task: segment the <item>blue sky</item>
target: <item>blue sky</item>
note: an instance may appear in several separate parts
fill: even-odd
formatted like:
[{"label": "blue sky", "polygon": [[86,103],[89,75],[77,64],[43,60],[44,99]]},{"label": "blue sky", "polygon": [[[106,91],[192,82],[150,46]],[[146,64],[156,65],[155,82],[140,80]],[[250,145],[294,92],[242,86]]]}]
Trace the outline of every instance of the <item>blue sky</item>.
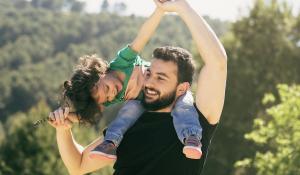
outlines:
[{"label": "blue sky", "polygon": [[[255,0],[187,0],[193,7],[198,12],[203,15],[208,15],[212,17],[217,18],[224,20],[233,20],[233,21],[237,19],[241,16],[246,15],[249,11],[249,9],[253,4]],[[153,0],[108,0],[112,3],[118,2],[122,2],[126,3],[127,7],[127,14],[133,14],[137,15],[146,16],[150,15],[155,7]],[[87,7],[86,7],[89,12],[94,12],[98,11],[101,4],[103,0],[81,0],[87,2]],[[300,0],[280,0],[282,1],[286,1],[292,6],[295,13],[298,13],[300,10]],[[271,1],[267,0],[265,1]]]}]

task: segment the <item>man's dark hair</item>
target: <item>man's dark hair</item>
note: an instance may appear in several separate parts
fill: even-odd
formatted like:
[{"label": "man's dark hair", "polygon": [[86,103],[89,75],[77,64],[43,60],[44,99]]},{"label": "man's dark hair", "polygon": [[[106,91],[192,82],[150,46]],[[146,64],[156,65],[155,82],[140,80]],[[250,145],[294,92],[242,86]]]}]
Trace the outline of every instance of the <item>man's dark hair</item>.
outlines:
[{"label": "man's dark hair", "polygon": [[101,112],[99,106],[91,96],[91,91],[95,84],[99,79],[101,75],[105,74],[108,68],[108,64],[103,60],[95,55],[87,55],[80,58],[80,62],[76,67],[74,72],[70,80],[64,82],[63,97],[71,102],[74,109],[79,116],[80,123],[94,124],[98,122],[102,115],[102,110]]},{"label": "man's dark hair", "polygon": [[155,59],[159,59],[165,61],[169,61],[173,62],[177,65],[178,69],[177,75],[178,79],[178,84],[180,83],[187,82],[191,85],[193,80],[193,76],[195,71],[195,64],[194,66],[192,55],[186,50],[182,48],[178,47],[168,46],[163,46],[165,47],[160,47],[155,49],[153,52],[153,56]]}]

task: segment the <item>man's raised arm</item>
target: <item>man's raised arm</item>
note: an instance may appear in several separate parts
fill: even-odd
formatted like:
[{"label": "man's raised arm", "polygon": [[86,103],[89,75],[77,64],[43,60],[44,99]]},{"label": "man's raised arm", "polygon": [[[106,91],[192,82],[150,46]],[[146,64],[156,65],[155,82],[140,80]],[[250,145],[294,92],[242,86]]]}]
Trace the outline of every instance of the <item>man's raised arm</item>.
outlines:
[{"label": "man's raised arm", "polygon": [[202,68],[198,78],[196,94],[196,104],[198,108],[203,114],[211,124],[218,123],[221,115],[224,103],[226,82],[227,72],[227,58],[226,53],[221,43],[211,28],[203,18],[198,14],[195,11],[185,0],[175,0],[164,3],[162,7],[167,11],[177,12],[189,29],[196,44],[198,50],[203,60],[204,64],[203,68]]}]

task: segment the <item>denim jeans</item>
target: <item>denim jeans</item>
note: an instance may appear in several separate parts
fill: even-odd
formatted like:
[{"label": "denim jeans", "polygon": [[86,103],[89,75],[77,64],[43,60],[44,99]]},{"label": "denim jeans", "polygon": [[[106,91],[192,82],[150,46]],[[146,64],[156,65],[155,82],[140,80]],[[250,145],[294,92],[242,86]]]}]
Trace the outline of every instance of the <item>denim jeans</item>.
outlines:
[{"label": "denim jeans", "polygon": [[[173,123],[178,137],[181,142],[184,143],[184,139],[191,135],[196,135],[201,141],[202,135],[202,128],[198,119],[198,114],[194,106],[194,102],[192,94],[189,90],[185,94],[178,98],[172,111],[171,114],[173,118]],[[117,146],[119,145],[125,133],[137,120],[145,110],[140,101],[136,100],[131,100],[126,102],[126,103],[120,110],[115,120],[112,121],[108,127],[105,135],[104,140],[109,140],[113,142]]]},{"label": "denim jeans", "polygon": [[145,110],[142,105],[140,101],[136,100],[128,100],[119,111],[116,118],[110,123],[106,131],[105,135],[104,140],[108,140],[112,141],[117,147],[119,145],[125,133],[137,120]]},{"label": "denim jeans", "polygon": [[200,141],[202,137],[202,128],[200,124],[199,117],[198,113],[194,105],[194,100],[191,91],[187,91],[185,94],[178,98],[172,111],[171,114],[173,118],[173,123],[178,137],[180,141],[184,144],[184,139],[191,135],[193,135],[197,136]]}]

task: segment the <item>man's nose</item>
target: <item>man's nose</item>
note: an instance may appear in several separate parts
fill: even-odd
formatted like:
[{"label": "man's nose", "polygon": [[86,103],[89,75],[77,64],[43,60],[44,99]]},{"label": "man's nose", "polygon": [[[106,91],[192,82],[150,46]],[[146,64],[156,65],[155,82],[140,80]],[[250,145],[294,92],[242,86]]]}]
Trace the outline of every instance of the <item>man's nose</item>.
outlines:
[{"label": "man's nose", "polygon": [[144,87],[151,88],[155,87],[154,86],[154,83],[153,78],[149,77],[150,78],[146,78],[144,82]]}]

